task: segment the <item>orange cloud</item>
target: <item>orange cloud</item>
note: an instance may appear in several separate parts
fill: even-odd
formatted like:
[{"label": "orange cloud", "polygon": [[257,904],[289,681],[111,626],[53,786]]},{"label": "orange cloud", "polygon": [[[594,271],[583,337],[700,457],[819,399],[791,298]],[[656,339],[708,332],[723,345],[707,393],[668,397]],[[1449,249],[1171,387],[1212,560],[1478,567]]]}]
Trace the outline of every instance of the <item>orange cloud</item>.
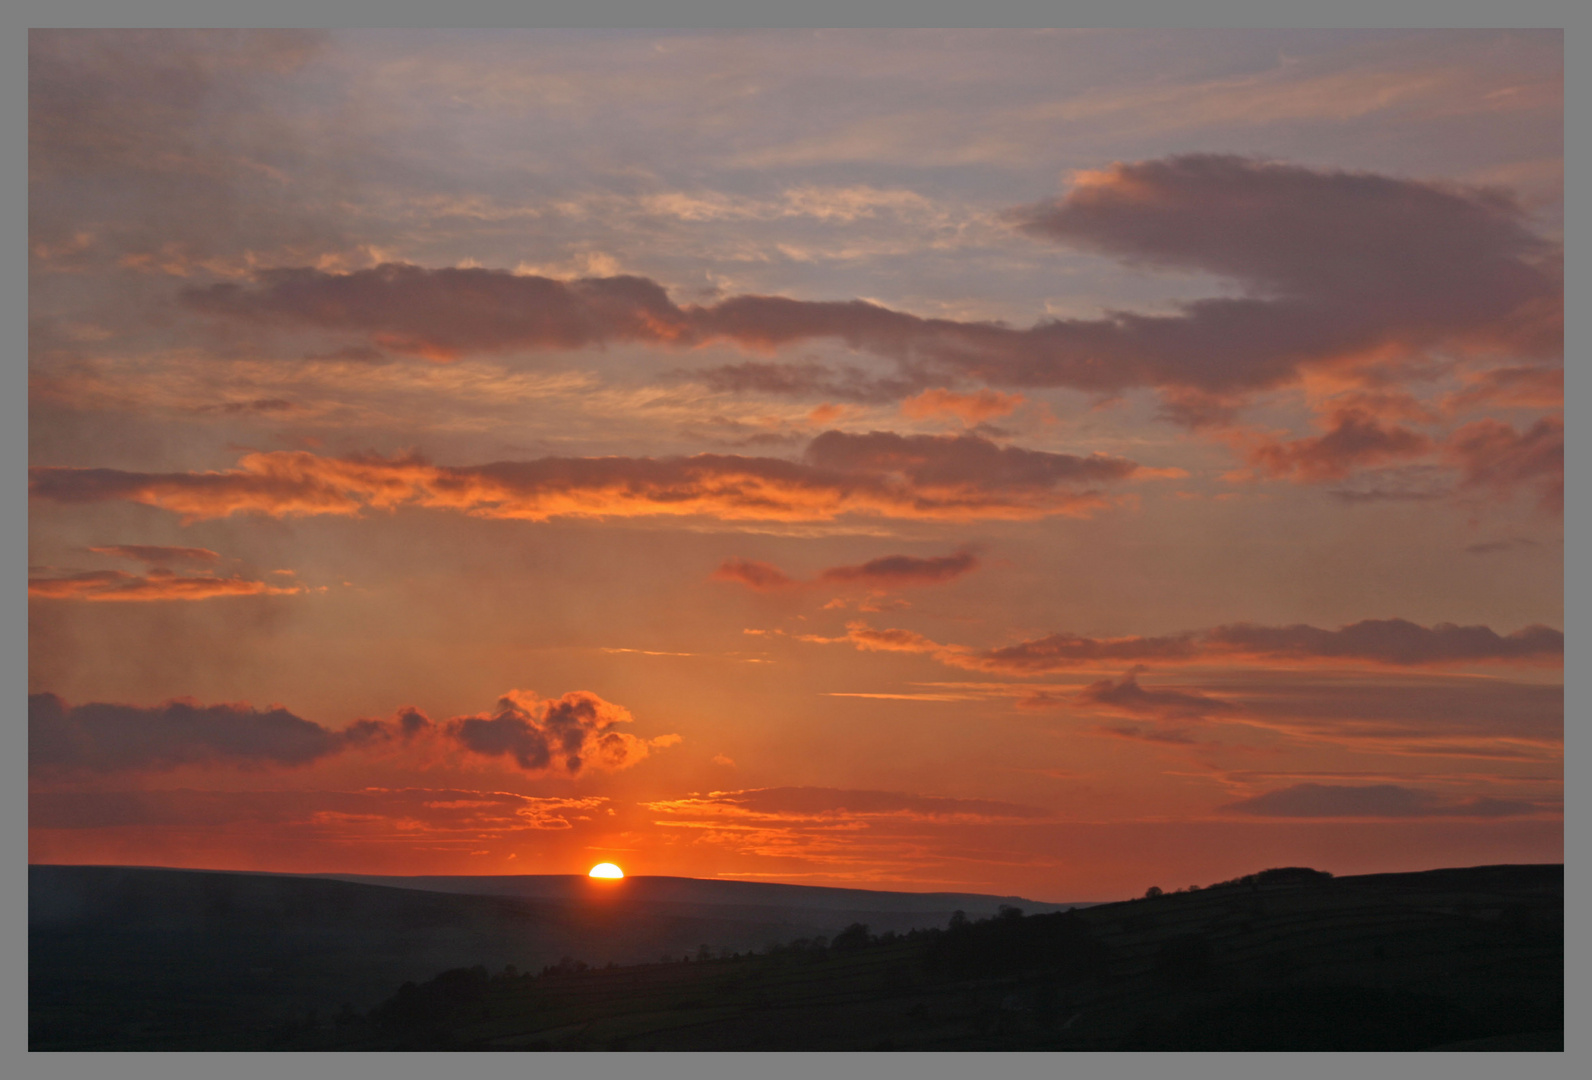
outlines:
[{"label": "orange cloud", "polygon": [[1057,514],[1086,516],[1108,503],[1095,485],[1160,474],[1128,460],[1098,453],[1085,457],[998,445],[974,435],[940,436],[828,432],[813,439],[800,461],[712,454],[672,458],[551,458],[468,467],[435,466],[417,457],[328,458],[301,451],[248,454],[230,471],[162,474],[54,467],[30,468],[30,496],[64,503],[122,501],[162,507],[189,522],[251,512],[273,516],[346,515],[407,505],[449,509],[484,517],[541,520],[564,516],[611,517],[707,515],[725,520],[829,521],[849,515],[948,520],[1031,519]]},{"label": "orange cloud", "polygon": [[902,629],[876,630],[861,622],[847,623],[847,633],[844,637],[831,640],[849,642],[861,651],[874,651],[949,654],[954,648],[939,644],[919,633]]},{"label": "orange cloud", "polygon": [[1013,413],[1025,400],[1021,394],[1003,394],[987,389],[970,394],[961,394],[937,388],[927,390],[902,402],[900,411],[906,416],[917,419],[941,416],[955,417],[968,426]]},{"label": "orange cloud", "polygon": [[304,586],[274,586],[262,581],[239,577],[185,576],[157,568],[142,576],[115,570],[83,572],[60,577],[29,578],[28,596],[39,599],[105,602],[140,602],[182,600],[201,600],[223,597],[302,594],[310,591]]},{"label": "orange cloud", "polygon": [[1564,426],[1562,416],[1542,418],[1522,433],[1508,424],[1488,418],[1465,425],[1454,433],[1445,448],[1450,459],[1462,472],[1461,488],[1490,490],[1506,497],[1522,486],[1536,489],[1541,509],[1554,513],[1563,512],[1564,460]]},{"label": "orange cloud", "polygon": [[1341,479],[1357,469],[1407,460],[1427,454],[1435,446],[1429,437],[1402,427],[1383,424],[1365,408],[1352,406],[1336,410],[1331,417],[1331,426],[1325,435],[1290,441],[1268,441],[1252,447],[1248,455],[1250,462],[1261,471],[1273,477],[1309,483]]}]

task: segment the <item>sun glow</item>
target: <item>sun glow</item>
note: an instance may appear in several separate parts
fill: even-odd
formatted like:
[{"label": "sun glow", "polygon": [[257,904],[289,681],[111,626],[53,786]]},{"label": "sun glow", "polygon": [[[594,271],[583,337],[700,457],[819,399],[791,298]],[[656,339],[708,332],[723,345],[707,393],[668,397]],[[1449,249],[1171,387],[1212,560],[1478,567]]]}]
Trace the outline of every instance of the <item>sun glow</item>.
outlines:
[{"label": "sun glow", "polygon": [[605,862],[592,867],[588,876],[592,878],[609,879],[622,879],[625,875],[621,868],[614,864]]}]

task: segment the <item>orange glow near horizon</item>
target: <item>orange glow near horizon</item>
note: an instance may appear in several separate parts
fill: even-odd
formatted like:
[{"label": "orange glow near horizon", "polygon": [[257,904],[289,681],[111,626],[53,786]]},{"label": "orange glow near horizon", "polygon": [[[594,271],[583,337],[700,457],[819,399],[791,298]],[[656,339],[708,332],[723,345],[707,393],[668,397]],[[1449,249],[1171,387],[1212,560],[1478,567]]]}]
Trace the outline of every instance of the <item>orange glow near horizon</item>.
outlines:
[{"label": "orange glow near horizon", "polygon": [[587,875],[591,878],[596,879],[616,880],[623,879],[625,875],[622,869],[614,863],[605,862],[593,866]]}]

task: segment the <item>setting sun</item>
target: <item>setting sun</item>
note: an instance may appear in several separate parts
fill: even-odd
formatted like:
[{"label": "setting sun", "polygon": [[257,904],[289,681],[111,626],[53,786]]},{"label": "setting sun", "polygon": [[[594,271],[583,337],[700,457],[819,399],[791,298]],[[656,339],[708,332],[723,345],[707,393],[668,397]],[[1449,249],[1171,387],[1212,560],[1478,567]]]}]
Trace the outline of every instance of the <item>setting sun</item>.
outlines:
[{"label": "setting sun", "polygon": [[604,879],[622,879],[625,875],[621,868],[614,864],[605,862],[594,866],[589,872],[589,877]]}]

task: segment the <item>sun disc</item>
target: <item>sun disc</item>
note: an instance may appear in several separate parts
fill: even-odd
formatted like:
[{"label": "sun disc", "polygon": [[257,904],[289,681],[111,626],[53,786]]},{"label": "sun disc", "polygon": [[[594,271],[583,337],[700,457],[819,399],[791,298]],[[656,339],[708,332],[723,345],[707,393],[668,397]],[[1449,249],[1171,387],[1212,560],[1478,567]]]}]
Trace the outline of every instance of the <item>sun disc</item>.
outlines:
[{"label": "sun disc", "polygon": [[609,879],[622,879],[625,875],[621,868],[612,863],[605,862],[592,867],[588,876],[592,878]]}]

